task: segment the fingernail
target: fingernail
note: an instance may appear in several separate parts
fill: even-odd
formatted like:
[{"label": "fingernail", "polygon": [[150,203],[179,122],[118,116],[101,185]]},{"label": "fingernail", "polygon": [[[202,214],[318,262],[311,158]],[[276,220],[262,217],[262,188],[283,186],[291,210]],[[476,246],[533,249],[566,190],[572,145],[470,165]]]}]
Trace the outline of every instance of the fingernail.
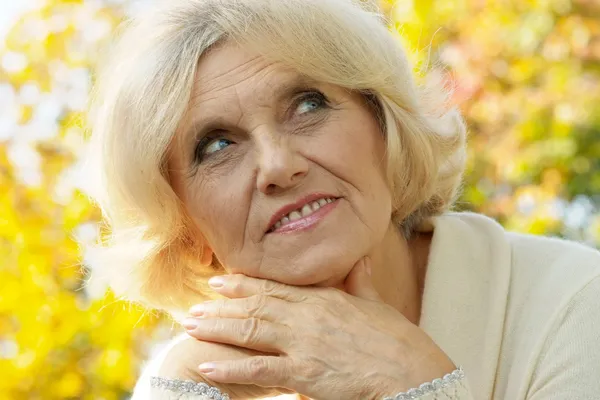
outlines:
[{"label": "fingernail", "polygon": [[368,263],[366,266],[366,271],[369,276],[372,276],[372,270],[370,265]]},{"label": "fingernail", "polygon": [[193,305],[189,310],[189,313],[194,316],[196,317],[200,317],[204,315],[205,308],[203,304]]},{"label": "fingernail", "polygon": [[193,330],[197,328],[198,326],[198,322],[196,319],[192,318],[186,318],[183,322],[182,324],[186,330]]},{"label": "fingernail", "polygon": [[216,276],[209,279],[208,284],[213,288],[219,288],[223,287],[225,282],[224,278],[220,276]]},{"label": "fingernail", "polygon": [[213,363],[204,363],[198,366],[201,373],[209,374],[215,371],[216,365]]}]

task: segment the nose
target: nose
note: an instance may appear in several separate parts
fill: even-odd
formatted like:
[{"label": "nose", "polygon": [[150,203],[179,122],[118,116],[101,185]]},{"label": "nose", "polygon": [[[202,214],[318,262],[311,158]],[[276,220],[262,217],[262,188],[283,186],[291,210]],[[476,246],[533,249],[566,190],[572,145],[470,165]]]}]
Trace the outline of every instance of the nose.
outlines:
[{"label": "nose", "polygon": [[302,182],[308,171],[308,160],[301,155],[292,145],[290,137],[270,133],[261,135],[256,141],[258,145],[258,163],[257,186],[258,190],[265,194],[271,194],[292,188],[298,185]]}]

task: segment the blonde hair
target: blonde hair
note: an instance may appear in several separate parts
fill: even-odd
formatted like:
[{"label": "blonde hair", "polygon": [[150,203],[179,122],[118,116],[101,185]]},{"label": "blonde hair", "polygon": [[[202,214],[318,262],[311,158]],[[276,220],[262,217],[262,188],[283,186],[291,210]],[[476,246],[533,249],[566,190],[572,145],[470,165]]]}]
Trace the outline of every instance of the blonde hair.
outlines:
[{"label": "blonde hair", "polygon": [[318,80],[361,92],[374,100],[386,136],[388,180],[393,196],[393,219],[407,234],[430,217],[442,213],[453,204],[461,181],[465,155],[465,127],[458,112],[447,105],[448,91],[439,79],[418,85],[400,43],[388,31],[384,20],[371,3],[357,0],[168,0],[154,6],[123,24],[117,32],[118,39],[110,49],[106,64],[101,66],[89,116],[92,132],[88,165],[90,174],[95,174],[92,197],[97,201],[110,228],[99,245],[88,249],[86,259],[93,272],[92,278],[106,278],[117,294],[149,306],[177,312],[206,297],[208,277],[220,272],[218,265],[201,266],[202,244],[170,183],[166,166],[168,151],[174,135],[184,121],[192,92],[198,60],[212,47],[226,40],[239,43],[265,56],[295,68],[299,73]]}]

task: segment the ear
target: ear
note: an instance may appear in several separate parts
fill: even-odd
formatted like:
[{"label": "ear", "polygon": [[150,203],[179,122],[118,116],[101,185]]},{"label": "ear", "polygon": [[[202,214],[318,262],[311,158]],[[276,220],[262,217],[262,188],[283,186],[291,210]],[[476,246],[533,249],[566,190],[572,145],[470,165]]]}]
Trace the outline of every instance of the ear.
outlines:
[{"label": "ear", "polygon": [[200,256],[200,264],[203,266],[208,266],[212,265],[213,261],[214,253],[212,249],[206,241],[205,240],[203,244],[202,242],[202,248]]},{"label": "ear", "polygon": [[190,219],[188,225],[188,231],[187,235],[192,247],[195,251],[193,253],[196,258],[199,262],[201,266],[207,267],[212,265],[213,263],[214,252],[213,252],[212,248],[202,233],[197,226],[196,227]]}]

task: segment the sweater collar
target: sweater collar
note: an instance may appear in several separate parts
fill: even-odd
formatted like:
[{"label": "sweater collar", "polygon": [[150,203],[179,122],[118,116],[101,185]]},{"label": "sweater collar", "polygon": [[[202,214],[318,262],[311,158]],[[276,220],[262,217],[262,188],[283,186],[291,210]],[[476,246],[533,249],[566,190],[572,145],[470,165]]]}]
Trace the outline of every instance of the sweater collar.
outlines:
[{"label": "sweater collar", "polygon": [[432,219],[430,227],[424,229],[433,230],[433,234],[424,286],[420,326],[446,353],[456,364],[462,366],[472,386],[475,398],[491,398],[494,387],[495,373],[499,360],[506,308],[511,266],[511,249],[502,227],[494,221],[484,216],[470,213],[449,213]]}]

